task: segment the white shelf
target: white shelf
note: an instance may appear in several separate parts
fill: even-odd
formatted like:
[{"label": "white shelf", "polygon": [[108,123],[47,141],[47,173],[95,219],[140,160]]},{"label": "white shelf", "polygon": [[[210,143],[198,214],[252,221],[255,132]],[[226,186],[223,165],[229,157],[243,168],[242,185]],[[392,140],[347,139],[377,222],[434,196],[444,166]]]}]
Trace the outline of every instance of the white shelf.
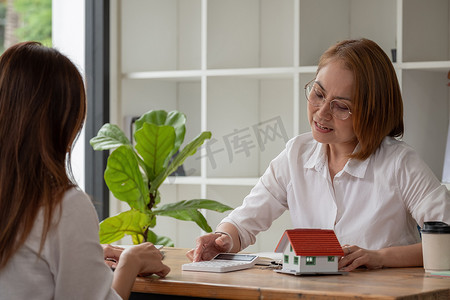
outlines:
[{"label": "white shelf", "polygon": [[317,69],[317,66],[305,66],[301,67],[268,68],[254,68],[232,69],[220,69],[196,70],[162,71],[136,72],[125,73],[121,76],[125,79],[178,79],[183,80],[187,78],[193,78],[198,79],[202,76],[212,77],[216,76],[243,76],[255,78],[285,78],[292,77],[293,74],[300,74],[315,73]]},{"label": "white shelf", "polygon": [[436,71],[444,71],[448,72],[450,69],[450,61],[424,61],[422,62],[405,62],[398,64],[398,68],[405,70],[417,70]]},{"label": "white shelf", "polygon": [[[304,72],[309,68],[291,67],[287,67],[281,68],[253,68],[231,69],[216,69],[206,70],[205,73],[206,76],[255,76],[255,77],[267,75],[270,76],[275,76],[279,75],[284,76],[291,76],[296,73]],[[310,68],[311,71],[314,68]]]},{"label": "white shelf", "polygon": [[195,78],[197,79],[201,77],[203,72],[198,70],[180,70],[178,71],[157,71],[139,72],[135,72],[125,73],[121,76],[125,79],[178,79]]},{"label": "white shelf", "polygon": [[180,184],[187,185],[198,185],[204,183],[204,178],[203,178],[199,176],[169,176],[163,183],[163,184],[170,185],[176,185]]},{"label": "white shelf", "polygon": [[259,178],[260,177],[256,178],[208,178],[207,180],[207,184],[210,185],[218,185],[237,186],[248,186],[252,187],[258,182]]},{"label": "white shelf", "polygon": [[199,185],[204,184],[211,185],[234,186],[254,186],[260,178],[204,178],[197,176],[173,176],[175,177],[169,176],[164,182],[164,184],[169,185]]}]

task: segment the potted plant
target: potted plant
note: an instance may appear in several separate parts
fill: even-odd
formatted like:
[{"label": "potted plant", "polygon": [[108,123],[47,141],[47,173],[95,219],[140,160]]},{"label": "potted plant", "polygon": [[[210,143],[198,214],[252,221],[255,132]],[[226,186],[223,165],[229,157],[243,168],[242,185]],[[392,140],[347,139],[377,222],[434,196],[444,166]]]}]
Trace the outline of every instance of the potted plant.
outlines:
[{"label": "potted plant", "polygon": [[163,236],[157,236],[150,228],[156,227],[156,216],[167,216],[182,220],[195,222],[200,228],[207,232],[213,231],[199,209],[205,209],[223,212],[233,208],[213,200],[203,199],[184,200],[175,203],[161,204],[161,196],[158,189],[167,177],[181,166],[187,157],[193,155],[206,139],[211,138],[211,132],[207,131],[203,132],[179,151],[185,135],[185,115],[177,111],[168,112],[161,110],[152,110],[141,116],[135,123],[134,136],[134,144],[129,140],[118,126],[107,123],[102,126],[96,137],[91,139],[90,143],[94,150],[113,150],[109,155],[104,176],[105,181],[109,189],[116,198],[129,204],[130,210],[118,214],[105,219],[100,224],[100,243],[110,243],[118,240],[129,234],[134,244],[138,244],[146,241],[169,246],[173,246],[171,239]]}]

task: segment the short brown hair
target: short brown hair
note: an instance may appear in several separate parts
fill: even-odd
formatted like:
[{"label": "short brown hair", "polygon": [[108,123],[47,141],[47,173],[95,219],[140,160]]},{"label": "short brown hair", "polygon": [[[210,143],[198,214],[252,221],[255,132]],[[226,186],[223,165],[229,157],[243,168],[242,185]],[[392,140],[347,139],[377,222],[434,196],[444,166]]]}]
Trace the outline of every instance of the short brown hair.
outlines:
[{"label": "short brown hair", "polygon": [[339,42],[328,49],[320,58],[317,72],[331,61],[341,60],[348,69],[354,73],[354,89],[352,93],[352,112],[353,128],[360,146],[359,150],[351,155],[352,158],[364,160],[376,151],[385,136],[401,137],[404,131],[403,116],[403,103],[400,88],[394,68],[389,58],[381,48],[373,41],[366,39],[346,40]]}]

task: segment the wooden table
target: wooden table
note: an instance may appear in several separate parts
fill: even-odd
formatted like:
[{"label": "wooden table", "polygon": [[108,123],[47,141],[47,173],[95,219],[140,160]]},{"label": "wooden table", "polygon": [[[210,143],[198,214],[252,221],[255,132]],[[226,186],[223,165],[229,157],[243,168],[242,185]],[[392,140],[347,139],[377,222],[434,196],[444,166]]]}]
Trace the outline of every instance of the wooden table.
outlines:
[{"label": "wooden table", "polygon": [[363,299],[450,299],[450,277],[433,277],[424,272],[424,268],[389,268],[377,270],[367,270],[359,269],[344,275],[310,276],[297,276],[277,273],[267,267],[257,266],[251,269],[226,273],[193,272],[181,271],[181,264],[189,262],[185,255],[188,249],[172,248],[164,248],[165,256],[164,262],[171,267],[171,271],[167,277],[162,280],[155,276],[145,278],[141,277],[137,278],[134,285],[131,299],[141,299],[144,293],[164,295],[230,299],[346,299],[350,298]]}]

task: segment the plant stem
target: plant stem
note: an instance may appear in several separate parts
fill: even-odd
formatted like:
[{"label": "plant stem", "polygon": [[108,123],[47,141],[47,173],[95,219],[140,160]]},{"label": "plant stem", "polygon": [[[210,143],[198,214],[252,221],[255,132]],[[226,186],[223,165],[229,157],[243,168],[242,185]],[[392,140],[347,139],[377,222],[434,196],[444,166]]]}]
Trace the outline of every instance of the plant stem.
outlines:
[{"label": "plant stem", "polygon": [[143,234],[143,242],[147,242],[148,228],[149,227],[147,227]]},{"label": "plant stem", "polygon": [[148,205],[148,209],[151,211],[155,203],[156,193],[151,193],[149,194],[150,200]]}]

